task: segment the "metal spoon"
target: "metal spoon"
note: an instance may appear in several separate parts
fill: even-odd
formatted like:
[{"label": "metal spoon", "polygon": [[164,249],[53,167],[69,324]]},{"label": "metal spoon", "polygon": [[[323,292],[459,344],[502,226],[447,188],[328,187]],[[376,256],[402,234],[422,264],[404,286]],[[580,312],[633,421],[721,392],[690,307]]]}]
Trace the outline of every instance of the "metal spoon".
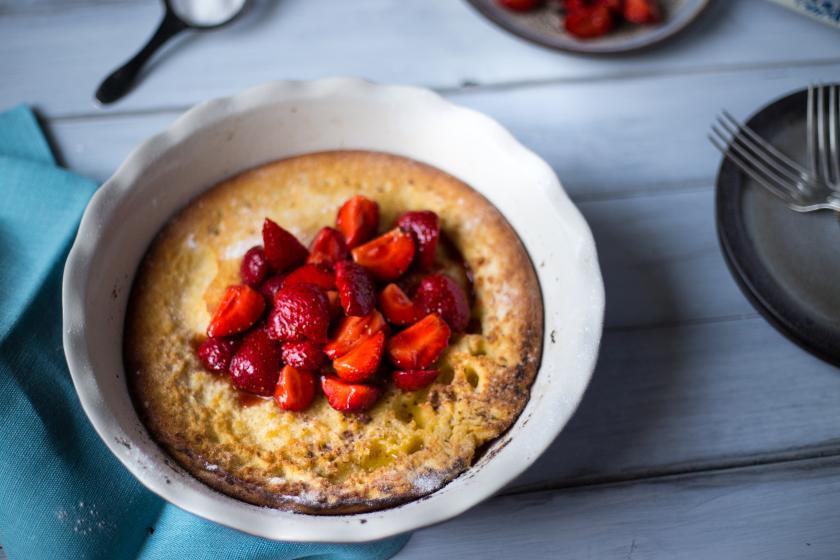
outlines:
[{"label": "metal spoon", "polygon": [[248,0],[163,0],[165,13],[156,31],[146,44],[134,57],[111,73],[100,85],[95,94],[96,99],[103,104],[109,104],[121,98],[130,90],[143,66],[160,47],[175,35],[187,29],[200,30],[210,30],[219,28],[231,22],[243,12]]}]

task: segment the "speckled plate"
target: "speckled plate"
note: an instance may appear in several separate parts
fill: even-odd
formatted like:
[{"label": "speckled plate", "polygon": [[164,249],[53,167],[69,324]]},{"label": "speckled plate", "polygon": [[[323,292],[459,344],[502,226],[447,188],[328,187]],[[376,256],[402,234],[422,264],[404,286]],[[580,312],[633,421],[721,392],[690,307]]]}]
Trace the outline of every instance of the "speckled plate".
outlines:
[{"label": "speckled plate", "polygon": [[626,52],[643,48],[660,42],[676,34],[697,18],[700,13],[707,7],[709,0],[660,0],[666,19],[659,25],[640,25],[622,24],[609,34],[599,38],[583,40],[576,38],[564,31],[562,23],[563,17],[555,0],[549,0],[544,7],[530,12],[519,13],[501,7],[496,0],[466,0],[483,15],[502,28],[529,41],[551,48],[568,51],[592,54],[606,54]]},{"label": "speckled plate", "polygon": [[[718,173],[716,206],[719,237],[723,252],[731,271],[745,294],[758,311],[786,336],[812,353],[836,365],[840,365],[840,291],[837,286],[840,275],[840,218],[836,212],[824,211],[803,214],[792,211],[780,200],[768,193],[743,173],[729,159],[724,159]],[[780,99],[763,108],[748,120],[748,125],[798,162],[805,162],[805,123],[807,91],[801,90]]]}]

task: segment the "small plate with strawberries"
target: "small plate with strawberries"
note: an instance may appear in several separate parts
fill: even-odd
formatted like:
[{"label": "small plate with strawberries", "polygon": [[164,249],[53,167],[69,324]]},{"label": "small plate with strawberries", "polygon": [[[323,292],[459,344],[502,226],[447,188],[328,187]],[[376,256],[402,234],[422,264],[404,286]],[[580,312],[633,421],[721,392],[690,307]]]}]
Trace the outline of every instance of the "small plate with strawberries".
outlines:
[{"label": "small plate with strawberries", "polygon": [[501,27],[525,39],[544,46],[567,51],[595,54],[621,53],[647,47],[673,36],[695,20],[708,4],[708,0],[467,0],[483,15]]}]

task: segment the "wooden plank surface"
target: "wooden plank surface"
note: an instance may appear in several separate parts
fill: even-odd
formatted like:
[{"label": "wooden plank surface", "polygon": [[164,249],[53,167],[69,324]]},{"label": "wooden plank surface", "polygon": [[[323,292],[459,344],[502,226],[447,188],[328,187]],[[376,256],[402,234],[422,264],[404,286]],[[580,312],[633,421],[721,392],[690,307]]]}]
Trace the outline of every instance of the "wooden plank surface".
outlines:
[{"label": "wooden plank surface", "polygon": [[774,465],[671,477],[614,485],[605,485],[505,497],[491,500],[448,523],[416,532],[398,559],[457,558],[461,560],[508,560],[512,558],[626,560],[687,559],[754,560],[836,559],[840,546],[837,506],[840,501],[840,459],[834,458],[791,462]]},{"label": "wooden plank surface", "polygon": [[[560,54],[524,42],[497,29],[460,0],[357,0],[351,3],[338,0],[256,0],[253,9],[234,25],[209,35],[186,37],[156,61],[142,88],[111,110],[121,111],[188,105],[205,98],[228,94],[257,83],[279,78],[313,78],[328,75],[359,75],[379,81],[422,84],[442,88],[456,88],[466,83],[491,84],[548,80],[570,82],[649,74],[703,72],[722,68],[775,67],[796,62],[817,62],[838,59],[836,31],[793,16],[763,0],[716,1],[702,20],[664,47],[620,57],[585,57]],[[150,34],[161,14],[158,2],[88,2],[70,1],[8,8],[0,21],[0,73],[3,77],[0,106],[26,100],[53,114],[97,112],[91,94],[104,76],[134,52]],[[785,41],[783,37],[807,37],[808,41]]]}]

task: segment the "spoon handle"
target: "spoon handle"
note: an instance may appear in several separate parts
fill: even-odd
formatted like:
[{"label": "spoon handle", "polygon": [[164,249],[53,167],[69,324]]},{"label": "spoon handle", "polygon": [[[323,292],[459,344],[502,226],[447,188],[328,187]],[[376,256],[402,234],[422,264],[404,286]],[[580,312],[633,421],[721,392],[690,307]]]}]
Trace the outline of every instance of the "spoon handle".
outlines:
[{"label": "spoon handle", "polygon": [[109,104],[123,97],[131,88],[136,78],[143,66],[148,60],[161,46],[175,35],[185,29],[187,25],[174,14],[168,7],[156,31],[146,44],[134,57],[111,73],[100,85],[95,94],[96,99],[103,104]]}]

